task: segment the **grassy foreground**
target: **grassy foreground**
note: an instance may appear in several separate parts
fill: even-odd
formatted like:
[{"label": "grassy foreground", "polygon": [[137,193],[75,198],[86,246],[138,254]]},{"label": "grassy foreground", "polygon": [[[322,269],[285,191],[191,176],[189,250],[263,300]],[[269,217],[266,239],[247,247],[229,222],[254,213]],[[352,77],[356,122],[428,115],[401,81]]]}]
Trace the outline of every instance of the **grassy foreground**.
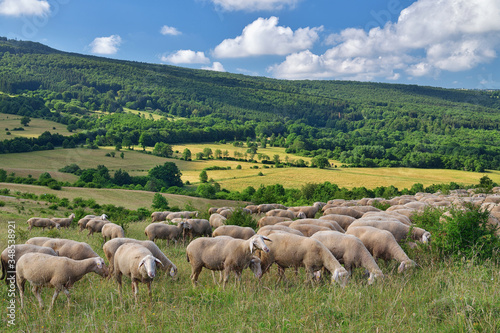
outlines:
[{"label": "grassy foreground", "polygon": [[[189,279],[190,267],[185,258],[185,246],[181,244],[168,246],[162,240],[157,244],[178,267],[178,275],[174,280],[162,272],[153,281],[153,302],[149,302],[145,285],[140,285],[139,303],[135,305],[128,278],[124,278],[124,302],[120,302],[116,282],[112,279],[106,280],[93,273],[87,275],[71,289],[71,305],[67,307],[65,294],[59,295],[52,313],[47,313],[47,309],[39,310],[37,302],[28,285],[26,289],[26,308],[16,310],[15,327],[8,327],[6,307],[10,299],[7,287],[1,282],[0,297],[4,313],[0,317],[0,332],[60,332],[64,331],[89,332],[158,332],[162,331],[201,332],[306,332],[331,331],[354,332],[495,332],[500,330],[500,267],[489,263],[480,266],[470,262],[439,261],[423,247],[409,254],[421,267],[409,273],[397,275],[397,264],[380,265],[387,277],[383,282],[369,287],[358,269],[345,289],[325,282],[312,286],[303,284],[305,273],[301,268],[297,277],[289,268],[286,282],[277,284],[275,266],[259,283],[247,269],[239,288],[231,282],[225,290],[214,284],[210,273],[204,269],[200,276],[200,286],[193,288]],[[26,219],[37,213],[37,203],[25,202],[25,212],[8,211],[12,203],[6,200],[6,205],[0,209],[0,245],[3,250],[7,243],[7,221],[16,221],[16,242],[23,243],[29,238],[39,236],[63,237],[87,242],[103,257],[101,235],[89,238],[75,229],[57,231],[27,230]],[[125,236],[145,240],[143,229],[150,221],[140,221],[129,225]],[[41,292],[44,302],[48,308],[53,291],[46,288]]]}]

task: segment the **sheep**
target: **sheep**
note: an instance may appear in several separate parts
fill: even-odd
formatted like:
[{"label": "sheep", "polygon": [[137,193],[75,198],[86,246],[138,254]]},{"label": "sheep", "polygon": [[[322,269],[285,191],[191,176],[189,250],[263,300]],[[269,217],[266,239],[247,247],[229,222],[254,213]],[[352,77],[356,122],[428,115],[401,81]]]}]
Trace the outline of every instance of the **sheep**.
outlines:
[{"label": "sheep", "polygon": [[278,232],[286,232],[294,234],[301,236],[304,236],[301,232],[295,229],[290,228],[286,226],[276,225],[269,225],[263,227],[258,230],[257,234],[264,235],[262,236],[267,236],[271,233]]},{"label": "sheep", "polygon": [[62,291],[66,294],[69,307],[70,299],[69,289],[86,274],[90,272],[94,272],[104,277],[109,273],[103,259],[99,257],[80,260],[75,260],[65,257],[54,256],[43,253],[27,253],[21,257],[17,263],[16,272],[16,281],[20,295],[21,308],[24,308],[24,288],[26,281],[29,281],[33,288],[34,293],[39,302],[40,308],[44,308],[40,293],[42,286],[48,286],[56,288],[48,311],[50,312],[59,293]]},{"label": "sheep", "polygon": [[216,212],[222,216],[227,219],[231,217],[233,213],[233,210],[231,209],[222,209],[224,210],[219,210]]},{"label": "sheep", "polygon": [[103,237],[105,243],[108,237],[110,239],[117,238],[121,238],[125,237],[124,229],[119,225],[112,223],[107,223],[103,225],[101,232],[101,233]]},{"label": "sheep", "polygon": [[368,226],[360,226],[356,227],[351,227],[346,230],[346,234],[352,235],[358,237],[376,260],[380,258],[387,261],[394,259],[401,263],[398,268],[398,272],[401,273],[408,269],[416,266],[416,263],[410,259],[397,242],[392,233],[388,231]]},{"label": "sheep", "polygon": [[368,284],[372,284],[377,279],[383,279],[384,275],[375,261],[373,257],[360,240],[354,236],[335,231],[321,231],[311,236],[311,238],[316,239],[325,245],[350,274],[352,274],[352,269],[358,267],[364,267],[369,273]]},{"label": "sheep", "polygon": [[290,218],[274,216],[265,216],[260,219],[259,220],[257,224],[259,228],[269,225],[273,225],[280,222],[288,221],[292,221]]},{"label": "sheep", "polygon": [[324,215],[319,218],[321,220],[336,221],[345,231],[351,223],[357,219],[347,215],[333,214],[327,214],[329,215]]},{"label": "sheep", "polygon": [[90,258],[99,257],[99,255],[92,249],[90,245],[84,242],[80,242],[68,239],[55,238],[51,238],[42,244],[43,246],[52,248],[53,250],[58,252],[60,256],[68,257],[74,260],[80,260]]},{"label": "sheep", "polygon": [[177,273],[177,269],[176,265],[172,263],[153,241],[145,240],[143,241],[130,238],[117,238],[110,240],[103,245],[103,250],[109,264],[109,270],[111,274],[114,269],[114,256],[118,248],[122,245],[128,243],[132,243],[139,244],[145,247],[152,253],[154,257],[158,258],[162,263],[161,269],[165,271],[169,270],[169,274],[173,279]]},{"label": "sheep", "polygon": [[166,216],[166,220],[171,220],[175,218],[187,218],[187,219],[198,216],[198,211],[183,211],[181,212],[175,212],[171,213]]},{"label": "sheep", "polygon": [[[357,219],[362,217],[364,213],[360,212],[353,208],[349,207],[333,207],[325,210],[323,210],[323,215],[337,214],[340,215],[347,215],[353,217]],[[325,208],[327,207],[326,205]]]},{"label": "sheep", "polygon": [[176,225],[171,225],[160,223],[153,223],[148,225],[145,229],[145,234],[151,242],[157,239],[167,239],[167,245],[170,245],[171,240],[176,243],[180,236],[184,234],[184,231],[193,228],[190,224],[186,222],[182,222]]},{"label": "sheep", "polygon": [[65,228],[69,228],[69,227],[73,221],[74,217],[75,219],[75,215],[73,212],[69,217],[65,218],[51,218],[52,221],[59,224],[60,226]]},{"label": "sheep", "polygon": [[250,210],[251,214],[257,214],[258,212],[258,206],[256,205],[247,205],[245,208],[249,210]]},{"label": "sheep", "polygon": [[89,232],[87,235],[87,237],[88,237],[94,233],[96,232],[100,233],[101,232],[104,225],[112,222],[108,221],[109,220],[102,220],[98,218],[94,218],[87,222],[86,227]]},{"label": "sheep", "polygon": [[27,244],[35,245],[39,246],[43,246],[44,243],[53,238],[50,237],[34,237],[29,239],[24,243]]},{"label": "sheep", "polygon": [[332,283],[337,282],[343,287],[346,285],[349,278],[349,274],[345,268],[341,266],[339,262],[325,246],[318,240],[306,237],[285,233],[272,233],[267,237],[272,241],[269,246],[270,251],[266,252],[261,252],[261,259],[263,272],[267,271],[274,262],[279,266],[279,281],[283,278],[285,269],[291,267],[305,267],[306,271],[306,283],[313,280],[314,272],[318,271],[325,267],[332,275]]},{"label": "sheep", "polygon": [[154,212],[151,214],[152,220],[152,222],[163,221],[165,221],[167,216],[172,212],[169,211],[164,211],[160,212]]},{"label": "sheep", "polygon": [[[290,219],[294,219],[297,217],[297,213],[290,210],[274,209],[265,213],[266,216],[273,216],[286,217]],[[301,216],[305,216],[304,213],[300,212],[298,213],[302,213]]]},{"label": "sheep", "polygon": [[243,227],[235,225],[225,225],[217,228],[213,231],[212,235],[213,237],[220,236],[229,236],[235,238],[247,240],[256,234],[254,230],[252,228],[248,227]]},{"label": "sheep", "polygon": [[134,243],[125,243],[118,248],[114,256],[114,269],[113,274],[119,286],[120,297],[122,300],[122,275],[127,275],[131,280],[135,301],[137,304],[138,284],[139,282],[146,283],[149,293],[150,301],[152,297],[151,283],[156,274],[156,264],[158,263],[162,265],[161,261],[157,258],[145,247],[140,244]]},{"label": "sheep", "polygon": [[212,235],[212,229],[208,220],[204,219],[189,219],[185,221],[191,225],[191,229],[189,231],[190,236],[193,238],[199,236],[206,236],[211,237]]},{"label": "sheep", "polygon": [[337,222],[333,221],[329,221],[317,219],[300,219],[302,220],[297,220],[290,224],[289,227],[293,228],[294,225],[315,225],[328,228],[332,230],[338,231],[344,233],[345,231]]},{"label": "sheep", "polygon": [[214,214],[210,215],[209,221],[210,225],[212,228],[216,228],[220,226],[225,225],[227,219],[223,216],[217,213],[212,213]]},{"label": "sheep", "polygon": [[191,265],[192,272],[190,276],[194,287],[196,286],[199,275],[204,267],[210,270],[217,271],[223,270],[223,289],[226,285],[231,271],[235,272],[238,282],[240,282],[243,269],[251,266],[256,277],[260,278],[262,274],[260,260],[257,262],[253,254],[257,249],[267,253],[270,250],[264,241],[270,239],[260,235],[255,235],[247,240],[237,239],[227,236],[221,236],[213,238],[199,238],[194,240],[187,246],[186,250],[187,260]]},{"label": "sheep", "polygon": [[407,238],[411,230],[411,235],[410,235],[412,239],[423,243],[427,243],[430,240],[431,234],[425,230],[421,228],[415,227],[411,227],[407,225],[396,220],[373,220],[371,219],[363,218],[355,221],[350,225],[348,229],[352,227],[359,226],[370,226],[375,227],[379,229],[386,230],[392,233],[398,243],[399,243]]},{"label": "sheep", "polygon": [[80,232],[85,229],[86,229],[86,225],[90,220],[99,218],[99,219],[103,220],[107,220],[107,215],[105,214],[100,215],[102,216],[88,215],[87,215],[78,221],[79,231]]},{"label": "sheep", "polygon": [[306,216],[306,218],[314,218],[316,214],[320,209],[321,207],[321,203],[317,202],[318,203],[314,203],[313,206],[303,206],[293,207],[289,207],[288,210],[298,213],[299,212],[303,212]]},{"label": "sheep", "polygon": [[0,257],[2,269],[2,275],[0,279],[1,280],[5,279],[5,283],[8,285],[10,280],[12,280],[15,276],[15,274],[11,277],[7,277],[8,273],[15,273],[16,270],[16,264],[20,257],[27,253],[43,253],[54,256],[58,256],[58,252],[57,252],[50,248],[36,245],[26,244],[10,245],[1,253]]},{"label": "sheep", "polygon": [[61,228],[59,224],[55,222],[48,218],[47,218],[34,217],[27,220],[28,228],[28,230],[31,230],[33,226],[34,227],[42,227],[43,231],[46,227],[50,229],[55,228],[59,229]]},{"label": "sheep", "polygon": [[266,213],[271,210],[276,209],[276,207],[272,204],[262,204],[258,205],[258,213]]},{"label": "sheep", "polygon": [[293,222],[290,226],[290,228],[295,229],[303,233],[305,237],[309,237],[311,236],[315,233],[321,231],[328,231],[333,230],[329,228],[316,225],[304,224],[297,224],[292,226]]},{"label": "sheep", "polygon": [[408,217],[393,211],[389,212],[368,212],[364,214],[362,218],[371,218],[373,217],[382,219],[387,218],[394,218],[407,225],[413,225]]}]

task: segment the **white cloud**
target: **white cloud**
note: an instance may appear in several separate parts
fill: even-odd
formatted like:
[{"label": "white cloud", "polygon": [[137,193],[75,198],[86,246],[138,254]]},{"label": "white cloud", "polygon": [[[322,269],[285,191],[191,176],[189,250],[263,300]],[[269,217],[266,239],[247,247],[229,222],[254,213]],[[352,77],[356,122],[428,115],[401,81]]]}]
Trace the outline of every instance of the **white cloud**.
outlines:
[{"label": "white cloud", "polygon": [[92,53],[109,55],[114,54],[118,52],[118,47],[121,45],[122,41],[121,37],[118,35],[112,35],[108,37],[99,37],[94,39],[94,40],[90,45]]},{"label": "white cloud", "polygon": [[418,0],[401,12],[397,22],[387,22],[383,28],[378,27],[365,31],[361,29],[349,28],[325,38],[325,44],[333,46],[320,56],[307,51],[289,55],[283,63],[268,68],[277,78],[327,78],[370,79],[374,77],[399,78],[402,72],[412,76],[426,76],[435,75],[441,71],[461,71],[471,69],[482,63],[486,63],[497,57],[496,49],[500,46],[500,2],[496,0]]},{"label": "white cloud", "polygon": [[273,16],[268,19],[263,18],[259,18],[245,27],[241,35],[233,39],[227,39],[221,42],[214,50],[214,56],[221,58],[230,58],[254,56],[265,55],[284,55],[310,48],[319,37],[318,34],[324,27],[306,28],[300,28],[294,31],[289,27],[278,26],[278,18]]},{"label": "white cloud", "polygon": [[209,67],[202,67],[202,69],[207,70],[217,71],[220,72],[224,72],[226,71],[223,66],[220,62],[215,62]]},{"label": "white cloud", "polygon": [[161,34],[166,35],[171,35],[175,36],[183,34],[180,31],[174,27],[170,27],[170,26],[165,25],[161,28],[160,32]]},{"label": "white cloud", "polygon": [[236,11],[241,10],[245,11],[274,10],[280,10],[286,7],[293,8],[301,0],[211,0],[216,6],[228,11]]},{"label": "white cloud", "polygon": [[210,63],[210,59],[205,56],[204,52],[199,51],[197,52],[190,50],[180,50],[176,52],[167,56],[162,56],[160,61],[176,64],[206,64]]},{"label": "white cloud", "polygon": [[50,6],[47,0],[0,0],[0,15],[11,16],[31,15],[36,16],[42,16],[50,14]]}]

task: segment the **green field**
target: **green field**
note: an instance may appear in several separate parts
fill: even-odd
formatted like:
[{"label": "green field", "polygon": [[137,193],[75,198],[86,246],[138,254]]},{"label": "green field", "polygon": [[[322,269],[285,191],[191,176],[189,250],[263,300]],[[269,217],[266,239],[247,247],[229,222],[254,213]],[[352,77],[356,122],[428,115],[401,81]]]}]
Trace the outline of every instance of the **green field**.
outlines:
[{"label": "green field", "polygon": [[[100,165],[105,165],[112,173],[119,169],[126,171],[133,175],[146,175],[148,170],[167,161],[175,162],[182,173],[182,180],[195,184],[199,184],[199,174],[205,168],[213,166],[231,167],[231,170],[221,170],[207,171],[208,177],[220,183],[222,187],[231,190],[242,190],[249,186],[258,187],[262,185],[282,184],[285,188],[298,188],[307,183],[322,183],[328,181],[343,187],[350,188],[363,186],[370,189],[382,186],[393,185],[400,189],[409,188],[416,183],[421,183],[425,186],[454,182],[464,184],[477,184],[480,178],[486,175],[495,182],[500,183],[500,171],[492,171],[485,173],[479,173],[454,170],[447,170],[400,168],[343,168],[339,167],[327,169],[309,168],[275,168],[271,166],[265,168],[263,164],[246,162],[218,160],[213,159],[185,161],[177,159],[169,159],[142,153],[138,150],[131,151],[123,149],[125,156],[122,160],[117,153],[115,158],[105,156],[105,154],[114,150],[111,146],[94,150],[82,148],[10,154],[3,154],[0,163],[0,168],[20,176],[26,176],[30,174],[36,178],[43,172],[49,172],[53,178],[73,182],[77,180],[77,176],[58,172],[61,167],[74,163],[83,168],[94,168]],[[195,144],[191,145],[174,146],[174,150],[182,152],[184,148],[190,149],[194,155],[205,148],[228,150],[231,157],[233,151],[245,148],[236,148],[228,144]],[[287,155],[282,148],[268,148],[259,150],[271,156],[277,153],[283,161]],[[296,155],[289,155],[289,158],[298,159]],[[237,165],[241,165],[241,170],[236,169]],[[260,169],[250,169],[256,165]],[[264,176],[257,176],[261,171]]]},{"label": "green field", "polygon": [[[28,126],[24,127],[21,125],[20,121],[22,117],[17,115],[0,113],[0,122],[1,126],[0,131],[0,140],[11,139],[18,137],[37,137],[46,131],[53,133],[58,133],[67,136],[72,134],[66,129],[66,125],[55,122],[37,118],[32,118]],[[22,131],[13,131],[12,128],[18,128],[22,127],[25,129]],[[7,131],[11,133],[10,135],[7,135]]]}]

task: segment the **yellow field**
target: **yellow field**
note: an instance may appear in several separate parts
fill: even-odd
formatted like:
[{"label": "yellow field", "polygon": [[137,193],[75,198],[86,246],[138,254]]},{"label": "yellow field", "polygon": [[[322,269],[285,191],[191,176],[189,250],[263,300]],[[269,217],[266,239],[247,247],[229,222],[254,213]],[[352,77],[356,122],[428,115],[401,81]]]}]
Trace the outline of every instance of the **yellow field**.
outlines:
[{"label": "yellow field", "polygon": [[[27,127],[24,127],[24,131],[12,131],[13,128],[23,127],[20,122],[22,116],[9,114],[0,113],[0,140],[11,139],[18,137],[36,137],[40,136],[43,132],[48,131],[52,133],[58,133],[65,136],[73,134],[66,129],[66,125],[46,120],[34,118],[31,118],[31,121]],[[8,128],[11,135],[7,135],[5,128]],[[53,128],[57,128],[54,130]]]}]

